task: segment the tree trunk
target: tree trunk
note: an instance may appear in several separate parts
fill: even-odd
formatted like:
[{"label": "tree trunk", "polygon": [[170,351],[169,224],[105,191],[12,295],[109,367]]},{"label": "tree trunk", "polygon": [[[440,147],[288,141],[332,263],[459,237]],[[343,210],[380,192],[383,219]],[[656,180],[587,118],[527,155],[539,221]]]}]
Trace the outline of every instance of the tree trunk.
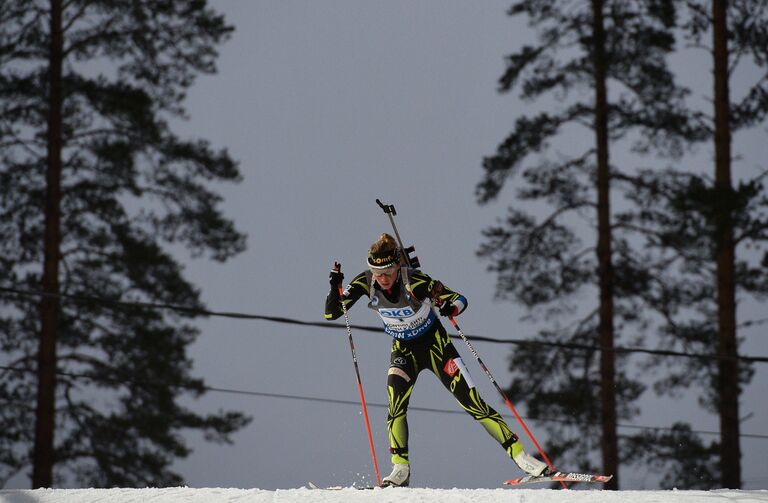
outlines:
[{"label": "tree trunk", "polygon": [[719,364],[719,390],[721,439],[720,454],[722,485],[727,488],[741,488],[739,431],[739,391],[736,332],[735,269],[735,245],[733,236],[732,209],[730,203],[732,191],[731,170],[731,149],[729,91],[728,81],[727,0],[713,0],[714,103],[715,121],[715,192],[718,196],[718,204],[725,203],[717,209],[716,242],[717,288],[719,353],[723,358]]},{"label": "tree trunk", "polygon": [[32,483],[32,488],[51,487],[53,480],[56,370],[56,343],[59,314],[59,272],[61,231],[60,226],[60,213],[62,158],[62,66],[63,52],[62,9],[61,0],[51,0],[50,25],[49,98],[47,146],[47,160],[44,243],[44,258],[42,284],[44,295],[41,301],[41,331],[38,358],[38,385]]},{"label": "tree trunk", "polygon": [[610,209],[610,176],[608,142],[606,69],[604,19],[603,14],[603,0],[592,0],[593,20],[593,57],[595,88],[595,127],[597,147],[597,158],[598,238],[597,249],[600,303],[599,312],[599,341],[602,349],[600,359],[602,427],[602,452],[604,473],[613,474],[613,479],[605,486],[615,491],[618,487],[618,454],[615,385],[614,336],[613,313],[613,278]]}]

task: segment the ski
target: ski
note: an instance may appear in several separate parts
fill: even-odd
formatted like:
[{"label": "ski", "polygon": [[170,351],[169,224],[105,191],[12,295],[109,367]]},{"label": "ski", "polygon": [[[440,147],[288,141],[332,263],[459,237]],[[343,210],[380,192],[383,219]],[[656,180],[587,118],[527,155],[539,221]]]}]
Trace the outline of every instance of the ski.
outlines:
[{"label": "ski", "polygon": [[612,479],[612,475],[589,474],[569,472],[557,472],[553,474],[537,476],[529,475],[514,479],[504,481],[504,485],[510,485],[515,486],[532,483],[557,482],[574,482],[605,483]]},{"label": "ski", "polygon": [[349,489],[366,490],[370,490],[374,489],[374,486],[363,486],[359,487],[353,486],[348,487],[342,486],[336,486],[322,487],[317,485],[310,481],[308,484],[309,489],[316,490],[338,490]]}]

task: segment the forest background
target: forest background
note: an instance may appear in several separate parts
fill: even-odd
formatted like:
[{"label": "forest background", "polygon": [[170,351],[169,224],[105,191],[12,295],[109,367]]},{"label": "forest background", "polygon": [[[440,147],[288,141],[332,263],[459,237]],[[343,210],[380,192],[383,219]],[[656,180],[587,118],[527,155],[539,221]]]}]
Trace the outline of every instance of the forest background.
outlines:
[{"label": "forest background", "polygon": [[[403,238],[416,244],[425,270],[468,296],[472,307],[460,321],[467,332],[503,338],[533,338],[541,326],[520,307],[494,299],[496,277],[474,256],[484,238],[480,235],[503,211],[502,204],[475,206],[475,187],[482,178],[481,159],[490,157],[518,119],[541,106],[496,91],[496,83],[505,70],[503,57],[536,40],[521,16],[510,19],[501,1],[473,13],[459,5],[409,7],[400,3],[365,7],[333,2],[320,7],[257,4],[216,6],[236,28],[231,39],[219,47],[218,74],[198,78],[182,102],[191,119],[171,118],[169,128],[180,138],[206,138],[212,145],[155,142],[156,153],[181,157],[187,176],[205,174],[223,201],[208,198],[200,189],[193,205],[173,194],[189,229],[171,217],[159,237],[178,241],[163,248],[182,268],[122,270],[117,262],[102,260],[139,285],[143,295],[133,297],[121,287],[109,293],[119,300],[141,300],[198,306],[195,291],[173,279],[181,270],[200,290],[200,298],[211,310],[266,314],[305,320],[318,318],[326,288],[325,271],[335,258],[352,274],[362,267],[365,249],[388,224],[373,202],[376,196],[397,205]],[[114,375],[107,366],[76,358],[70,381],[81,400],[71,410],[85,410],[84,403],[110,404],[114,396],[124,397],[118,409],[141,415],[147,377],[175,364],[182,381],[200,375],[214,388],[197,401],[183,398],[180,403],[201,416],[184,415],[164,439],[150,438],[149,453],[159,444],[159,479],[125,470],[117,480],[80,462],[94,453],[80,453],[60,475],[66,485],[92,475],[95,484],[160,482],[265,487],[296,486],[308,478],[346,483],[370,477],[364,438],[354,400],[354,384],[344,331],[215,318],[193,321],[201,333],[187,355],[195,367],[185,367],[185,357],[167,359],[169,348],[157,347],[152,336],[133,354],[137,340],[126,336],[171,323],[179,337],[172,349],[179,352],[195,330],[164,310],[147,326],[147,310],[120,317],[116,336],[99,356],[132,354],[124,374]],[[494,486],[514,468],[466,417],[456,414],[414,410],[412,421],[414,466],[427,486]],[[718,431],[717,416],[698,406],[698,394],[685,391],[674,399],[640,395],[632,425],[670,426],[677,421],[689,422],[695,430]],[[759,435],[743,445],[744,487],[763,487],[765,405],[757,391],[765,373],[757,362],[753,379],[742,396],[743,432]],[[380,458],[386,467],[382,403],[388,344],[382,335],[356,334],[365,385],[374,408],[374,431]],[[694,88],[691,99],[704,110],[709,101],[711,70],[707,54],[688,48],[669,54],[670,68]],[[9,488],[28,484],[29,416],[18,416],[6,407],[3,418],[17,425],[20,437],[5,436],[4,452]],[[757,119],[753,128],[734,137],[737,183],[763,174],[765,125]],[[636,156],[628,149],[616,148],[615,165],[665,167],[691,163],[694,174],[711,174],[713,149],[702,141],[686,160]],[[745,298],[739,308],[743,355],[766,355],[761,299]],[[5,307],[4,344],[17,344],[20,325],[36,338],[37,306],[10,292],[14,307]],[[40,279],[40,243],[30,239],[23,266],[5,277],[3,286],[36,290]],[[421,384],[412,405],[455,411],[449,396],[427,377]],[[503,346],[477,344],[481,355],[503,385],[510,352]],[[141,378],[128,395],[112,394],[108,385],[95,392],[83,385],[82,373],[94,378],[121,380]],[[35,387],[28,372],[20,389],[16,369],[3,372],[5,393],[27,393],[6,399],[28,404]],[[34,337],[7,352],[6,367],[34,369]],[[747,64],[745,73],[733,72],[734,94],[765,83],[764,69]],[[22,186],[39,205],[43,179],[21,162],[18,171],[33,180],[22,185],[4,184],[8,199]],[[658,475],[649,470],[632,468],[623,473],[621,488],[656,487]],[[555,425],[564,417],[546,414],[530,421],[541,441],[558,441]],[[555,156],[570,155],[568,147],[592,141],[588,133],[569,132],[563,145],[549,146]],[[232,447],[205,443],[199,429],[233,438]],[[79,294],[104,298],[104,289],[81,276]],[[212,208],[220,209],[250,241],[247,249],[234,229],[224,225]],[[160,273],[175,287],[157,291],[147,279]],[[474,376],[487,400],[497,399],[477,368]],[[112,163],[115,175],[125,168],[112,153],[92,150]],[[237,179],[231,159],[238,162],[243,182],[231,187],[215,180]],[[587,290],[575,297],[587,311],[597,295]],[[453,458],[462,451],[461,461],[450,469],[428,460]],[[223,265],[194,257],[206,249],[217,259],[233,257]],[[5,239],[7,261],[22,249],[11,239]],[[371,315],[357,308],[352,321],[375,322]],[[4,155],[18,147],[4,129]],[[654,347],[654,332],[630,340]],[[133,437],[101,454],[125,452]],[[166,102],[171,116],[176,94],[154,96]],[[99,437],[75,434],[69,447]],[[761,2],[746,2],[752,15],[765,11]],[[84,66],[86,74],[99,74],[103,62]],[[80,333],[93,334],[104,328],[88,326],[88,315]],[[5,81],[5,92],[17,97],[21,90]],[[466,456],[480,470],[460,470]],[[182,462],[173,459],[188,447],[195,450]],[[83,275],[94,265],[91,257],[80,264]],[[523,367],[519,351],[512,357],[513,369]],[[94,407],[95,425],[104,425],[99,407]],[[146,459],[136,458],[127,467],[147,466]],[[150,391],[152,403],[172,404]],[[759,247],[745,256],[760,262]],[[17,227],[32,236],[40,227]],[[529,210],[544,216],[544,207],[532,205]],[[89,306],[101,315],[115,309]],[[717,436],[704,434],[704,449]],[[577,230],[589,241],[589,225]],[[598,467],[601,459],[593,453],[589,462]],[[196,28],[216,31],[220,27],[202,24]],[[186,380],[184,384],[200,389],[201,382]],[[218,410],[244,411],[246,418]],[[187,85],[182,64],[179,85]],[[116,424],[102,432],[109,440]],[[167,83],[159,71],[158,90]],[[12,163],[4,156],[4,176]],[[100,459],[102,471],[111,460]],[[3,211],[19,210],[11,203]]]}]

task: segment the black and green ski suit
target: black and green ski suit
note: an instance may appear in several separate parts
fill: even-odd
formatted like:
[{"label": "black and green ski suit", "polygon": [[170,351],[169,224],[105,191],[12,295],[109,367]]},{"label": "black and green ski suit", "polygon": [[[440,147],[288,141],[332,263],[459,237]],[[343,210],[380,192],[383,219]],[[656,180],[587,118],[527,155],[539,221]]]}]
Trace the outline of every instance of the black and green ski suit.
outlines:
[{"label": "black and green ski suit", "polygon": [[[357,275],[343,292],[343,302],[348,310],[365,294],[369,299],[368,307],[377,311],[384,324],[384,331],[393,338],[387,385],[389,401],[387,427],[393,464],[409,463],[407,412],[410,397],[419,373],[428,368],[453,395],[463,409],[482,425],[491,436],[499,442],[511,458],[524,448],[500,415],[481,398],[466,367],[432,308],[434,302],[440,303],[448,301],[455,305],[460,313],[466,309],[467,299],[418,270],[406,269],[410,285],[410,292],[404,287],[402,270],[395,284],[390,291],[383,291],[369,270]],[[343,315],[340,293],[337,288],[332,288],[326,299],[325,319],[334,320]]]}]

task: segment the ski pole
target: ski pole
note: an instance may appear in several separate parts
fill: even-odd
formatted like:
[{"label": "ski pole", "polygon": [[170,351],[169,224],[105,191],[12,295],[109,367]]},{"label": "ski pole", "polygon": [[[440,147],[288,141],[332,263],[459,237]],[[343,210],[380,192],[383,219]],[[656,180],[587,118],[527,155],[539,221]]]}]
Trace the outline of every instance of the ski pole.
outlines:
[{"label": "ski pole", "polygon": [[343,296],[343,288],[339,286],[340,301],[344,315],[353,362],[356,375],[358,388],[370,447],[377,483],[380,488],[381,482],[377,460],[372,436],[369,418],[361,380],[351,328],[348,312],[344,303]]},{"label": "ski pole", "polygon": [[[556,471],[552,463],[516,410],[506,394],[498,384],[487,367],[478,354],[455,320],[453,316],[448,316],[449,320],[474,356],[482,369],[488,377],[504,401],[526,433],[551,470]],[[560,481],[561,486],[567,489],[566,482]]]}]

